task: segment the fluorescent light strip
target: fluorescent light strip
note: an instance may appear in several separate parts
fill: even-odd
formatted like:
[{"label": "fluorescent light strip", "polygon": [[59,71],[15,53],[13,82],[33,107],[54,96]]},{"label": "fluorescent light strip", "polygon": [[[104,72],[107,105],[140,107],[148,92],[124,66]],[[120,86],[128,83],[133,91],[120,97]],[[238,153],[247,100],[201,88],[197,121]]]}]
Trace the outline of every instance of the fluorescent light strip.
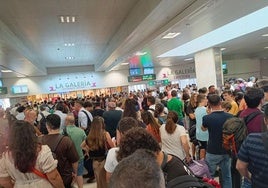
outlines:
[{"label": "fluorescent light strip", "polygon": [[129,63],[127,61],[126,63],[122,63],[121,65],[128,65]]},{"label": "fluorescent light strip", "polygon": [[264,28],[268,26],[267,16],[268,14],[268,6],[263,8],[248,15],[238,19],[219,28],[204,35],[184,44],[165,53],[157,57],[184,56],[195,53],[202,50],[210,48],[214,46],[222,43],[242,36],[256,31]]},{"label": "fluorescent light strip", "polygon": [[136,52],[136,54],[134,55],[141,56],[147,54],[147,52]]},{"label": "fluorescent light strip", "polygon": [[265,37],[268,37],[268,34],[264,34],[261,36]]},{"label": "fluorescent light strip", "polygon": [[162,39],[170,39],[174,38],[182,33],[176,33],[172,32],[174,33],[170,33],[166,34],[163,38],[162,36]]},{"label": "fluorescent light strip", "polygon": [[267,47],[263,47],[266,49],[268,49],[268,45]]},{"label": "fluorescent light strip", "polygon": [[1,70],[1,72],[6,73],[14,72],[11,70],[5,69],[7,70]]},{"label": "fluorescent light strip", "polygon": [[192,58],[186,58],[188,59],[184,59],[184,61],[192,61],[194,59]]}]

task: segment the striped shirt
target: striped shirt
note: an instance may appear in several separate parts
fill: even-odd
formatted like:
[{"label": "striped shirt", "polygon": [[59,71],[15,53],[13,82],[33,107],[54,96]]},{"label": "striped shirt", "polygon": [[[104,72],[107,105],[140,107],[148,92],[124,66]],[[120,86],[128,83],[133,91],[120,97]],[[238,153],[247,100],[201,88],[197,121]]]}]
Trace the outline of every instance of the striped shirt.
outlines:
[{"label": "striped shirt", "polygon": [[262,188],[267,188],[268,184],[268,151],[266,151],[263,142],[262,138],[261,133],[253,133],[249,135],[243,143],[239,151],[238,156],[239,160],[248,163],[248,169],[249,171],[252,175],[252,183],[253,187]]}]

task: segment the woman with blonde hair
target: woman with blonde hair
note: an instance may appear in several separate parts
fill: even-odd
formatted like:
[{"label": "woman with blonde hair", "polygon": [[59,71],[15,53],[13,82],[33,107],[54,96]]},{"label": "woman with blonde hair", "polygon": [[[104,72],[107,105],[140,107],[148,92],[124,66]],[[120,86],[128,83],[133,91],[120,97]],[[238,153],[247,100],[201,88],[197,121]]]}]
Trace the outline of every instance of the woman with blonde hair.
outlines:
[{"label": "woman with blonde hair", "polygon": [[114,144],[112,140],[110,135],[105,129],[104,119],[99,116],[95,116],[92,121],[90,131],[88,135],[86,140],[81,144],[81,148],[85,150],[87,155],[93,160],[93,168],[97,184],[97,188],[107,188],[106,177],[106,172],[104,168],[105,161],[107,152],[108,152],[108,149],[114,147]]},{"label": "woman with blonde hair", "polygon": [[177,124],[176,123],[178,120],[178,114],[174,111],[169,111],[167,118],[166,124],[163,124],[160,128],[160,133],[162,145],[162,150],[167,153],[171,154],[178,157],[183,160],[185,158],[187,162],[191,162],[190,149],[188,139],[186,131],[184,127]]},{"label": "woman with blonde hair", "polygon": [[35,135],[35,131],[32,125],[28,122],[21,120],[17,120],[19,121],[15,121],[10,130],[8,148],[2,155],[0,159],[0,187],[2,186],[6,188],[10,187],[29,188],[50,188],[54,187],[61,188],[65,188],[61,177],[57,169],[57,160],[54,160],[52,153],[48,146],[39,144],[37,136]]}]

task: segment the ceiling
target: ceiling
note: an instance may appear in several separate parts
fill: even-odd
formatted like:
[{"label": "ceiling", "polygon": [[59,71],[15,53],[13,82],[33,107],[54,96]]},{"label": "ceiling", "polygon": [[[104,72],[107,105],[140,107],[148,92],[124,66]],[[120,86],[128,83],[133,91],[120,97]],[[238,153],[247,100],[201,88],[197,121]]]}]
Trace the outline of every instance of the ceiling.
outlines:
[{"label": "ceiling", "polygon": [[[31,76],[43,76],[53,73],[92,71],[108,71],[128,68],[128,65],[124,65],[137,51],[145,51],[150,52],[155,66],[170,66],[185,62],[185,58],[194,58],[194,53],[178,57],[157,57],[162,54],[197,38],[239,18],[247,15],[268,5],[268,0],[253,1],[249,0],[133,0],[44,0],[0,0],[0,70],[13,70],[12,73],[1,73],[0,77],[5,78]],[[268,45],[268,37],[263,37],[262,34],[268,34],[268,26],[255,32],[212,46],[227,49],[223,51],[223,58],[230,59],[243,57],[264,59],[268,58]],[[70,20],[75,16],[75,23],[60,23],[60,16],[69,16]],[[175,39],[162,39],[168,32],[181,32]],[[262,19],[267,21],[268,16]]]}]

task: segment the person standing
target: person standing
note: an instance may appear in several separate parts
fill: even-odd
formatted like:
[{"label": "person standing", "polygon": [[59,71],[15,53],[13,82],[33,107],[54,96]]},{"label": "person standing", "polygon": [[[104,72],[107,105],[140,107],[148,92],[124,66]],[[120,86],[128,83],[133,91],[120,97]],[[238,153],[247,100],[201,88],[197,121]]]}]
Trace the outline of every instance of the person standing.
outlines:
[{"label": "person standing", "polygon": [[54,187],[61,188],[65,188],[61,177],[57,169],[57,161],[53,157],[51,151],[47,145],[41,145],[38,143],[38,139],[35,133],[33,126],[28,122],[21,120],[17,120],[19,121],[15,121],[9,133],[9,137],[8,150],[4,151],[1,156],[0,161],[0,187],[9,187],[46,188],[50,188]]},{"label": "person standing", "polygon": [[229,109],[229,113],[235,116],[235,114],[236,116],[239,110],[238,105],[234,99],[233,92],[230,90],[224,90],[222,94],[225,101],[230,102],[231,106],[232,106],[230,110]]},{"label": "person standing", "polygon": [[224,148],[222,146],[222,128],[225,121],[229,118],[234,117],[230,114],[225,112],[221,109],[221,97],[215,94],[213,94],[208,96],[208,103],[211,109],[211,113],[203,117],[203,124],[201,128],[204,132],[208,130],[209,136],[207,148],[206,158],[205,158],[208,165],[211,176],[214,177],[214,176],[217,166],[220,166],[222,174],[222,187],[224,188],[228,188],[232,187],[231,166],[231,159]]},{"label": "person standing", "polygon": [[87,126],[90,126],[90,122],[92,122],[93,118],[91,113],[84,108],[84,104],[83,101],[79,100],[76,100],[74,106],[75,109],[78,113],[78,126],[85,131],[90,129],[91,128]]},{"label": "person standing", "polygon": [[[262,188],[266,188],[268,184],[268,145],[267,146],[268,140],[268,131],[261,133],[253,133],[248,135],[246,139],[243,143],[239,150],[238,155],[238,159],[236,165],[237,170],[240,172],[241,176],[242,176],[252,183],[252,187]],[[264,110],[265,118],[264,116],[264,120],[266,127],[268,124],[268,108],[267,106]]]},{"label": "person standing", "polygon": [[84,155],[81,146],[82,142],[86,139],[86,135],[84,131],[81,129],[75,126],[75,118],[73,114],[74,113],[68,113],[65,120],[66,129],[62,130],[67,132],[63,133],[66,134],[70,137],[74,144],[77,152],[79,156],[78,166],[76,182],[77,182],[78,188],[83,188],[83,181],[84,163]]},{"label": "person standing", "polygon": [[43,135],[45,136],[40,137],[40,143],[47,145],[51,148],[52,152],[54,152],[58,161],[57,169],[62,177],[64,184],[65,188],[71,188],[71,186],[74,176],[76,179],[76,174],[78,166],[79,157],[74,144],[71,139],[67,136],[64,136],[60,134],[60,125],[61,121],[60,117],[56,114],[51,114],[47,116],[47,125],[48,135]]},{"label": "person standing", "polygon": [[[79,127],[86,132],[87,135],[89,131],[90,130],[90,126],[93,119],[93,118],[90,112],[89,112],[83,107],[84,105],[83,101],[79,100],[76,100],[74,106],[75,111],[79,112],[78,113],[78,127]],[[90,179],[87,180],[88,184],[89,183],[93,181],[95,179],[94,174],[92,163],[92,160],[87,157],[85,157],[84,160],[84,167],[86,168],[87,172],[87,174],[83,176]]]},{"label": "person standing", "polygon": [[178,119],[179,117],[177,124],[178,122],[178,124],[183,126],[184,125],[183,121],[183,117],[184,109],[183,103],[177,96],[177,92],[176,90],[172,90],[171,93],[172,98],[168,101],[167,106],[168,110],[171,111],[175,111],[178,115]]},{"label": "person standing", "polygon": [[162,150],[167,153],[175,156],[181,159],[181,160],[186,159],[187,164],[191,161],[190,148],[186,131],[184,127],[177,124],[176,123],[178,120],[178,116],[176,112],[174,111],[169,111],[167,118],[166,124],[161,125],[160,129],[160,133],[162,145]]},{"label": "person standing", "polygon": [[106,156],[107,151],[108,153],[108,148],[113,148],[114,144],[110,136],[110,135],[105,129],[104,119],[99,116],[95,116],[97,117],[94,117],[92,122],[90,131],[87,138],[81,145],[82,148],[86,151],[86,155],[88,155],[92,160],[93,158],[93,167],[95,176],[97,183],[97,188],[107,188],[106,175],[106,173],[104,167]]},{"label": "person standing", "polygon": [[208,136],[208,131],[202,131],[201,126],[202,128],[203,122],[203,117],[208,114],[207,113],[206,104],[207,106],[207,99],[206,95],[202,94],[198,94],[197,99],[198,106],[195,111],[196,123],[196,138],[199,145],[199,157],[200,159],[204,159],[206,154],[207,144],[208,139],[209,135]]},{"label": "person standing", "polygon": [[55,109],[56,109],[54,113],[55,114],[57,114],[60,118],[61,119],[60,126],[60,130],[62,131],[65,125],[65,121],[67,114],[65,113],[64,112],[65,107],[63,102],[60,102],[56,104]]},{"label": "person standing", "polygon": [[103,115],[104,120],[105,124],[105,128],[108,133],[109,131],[109,133],[112,138],[115,137],[116,137],[116,132],[118,124],[122,116],[122,111],[120,110],[115,110],[116,106],[116,103],[114,102],[108,102],[108,111],[104,112]]}]

